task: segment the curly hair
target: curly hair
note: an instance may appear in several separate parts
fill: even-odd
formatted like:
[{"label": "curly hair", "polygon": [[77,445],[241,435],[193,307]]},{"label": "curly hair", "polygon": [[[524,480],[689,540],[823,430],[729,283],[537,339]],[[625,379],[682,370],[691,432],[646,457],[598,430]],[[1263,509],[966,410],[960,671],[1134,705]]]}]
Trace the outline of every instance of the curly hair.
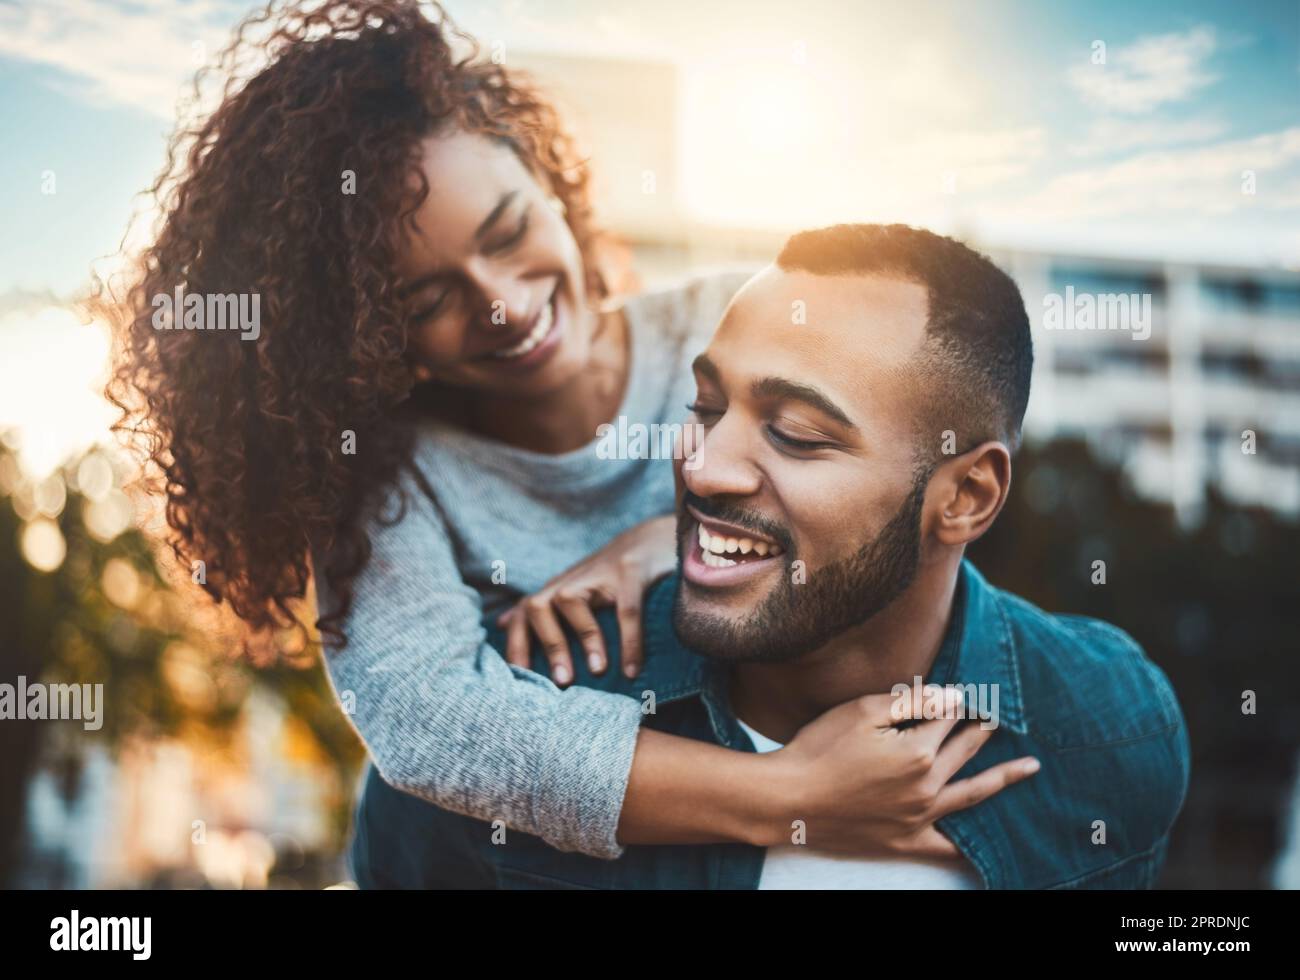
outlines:
[{"label": "curly hair", "polygon": [[[353,582],[371,556],[366,524],[372,507],[396,487],[414,446],[413,424],[401,409],[414,384],[405,356],[409,313],[392,272],[403,227],[429,192],[419,165],[419,141],[449,126],[503,140],[561,202],[586,266],[589,291],[598,300],[608,292],[597,261],[598,234],[591,221],[587,169],[551,104],[519,73],[487,60],[437,4],[402,0],[330,0],[308,3],[271,3],[244,19],[216,65],[225,79],[215,110],[177,124],[162,172],[147,192],[161,215],[150,245],[132,258],[128,283],[115,311],[115,361],[106,394],[122,413],[115,429],[135,441],[165,495],[168,543],[183,568],[204,562],[207,594],[230,607],[252,630],[304,627],[299,615],[312,577],[312,554],[329,556],[324,573],[338,605],[316,624],[322,634],[346,644],[341,625],[351,607]],[[260,296],[261,337],[247,344],[237,334],[154,328],[153,305],[179,287],[188,293]],[[347,171],[354,175],[356,193],[342,192]],[[352,433],[354,452],[341,451],[346,432]],[[197,106],[205,73],[193,82]]]}]

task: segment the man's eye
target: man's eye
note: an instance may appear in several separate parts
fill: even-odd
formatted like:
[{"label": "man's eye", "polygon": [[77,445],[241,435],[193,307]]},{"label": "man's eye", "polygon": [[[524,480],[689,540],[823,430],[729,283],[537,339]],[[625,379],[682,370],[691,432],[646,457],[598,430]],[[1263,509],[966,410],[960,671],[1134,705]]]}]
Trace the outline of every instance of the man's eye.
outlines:
[{"label": "man's eye", "polygon": [[686,408],[700,418],[716,418],[723,414],[721,411],[696,403],[687,403]]},{"label": "man's eye", "polygon": [[799,451],[812,451],[828,446],[826,442],[800,440],[790,437],[782,433],[773,426],[769,425],[767,429],[770,438],[780,446]]}]

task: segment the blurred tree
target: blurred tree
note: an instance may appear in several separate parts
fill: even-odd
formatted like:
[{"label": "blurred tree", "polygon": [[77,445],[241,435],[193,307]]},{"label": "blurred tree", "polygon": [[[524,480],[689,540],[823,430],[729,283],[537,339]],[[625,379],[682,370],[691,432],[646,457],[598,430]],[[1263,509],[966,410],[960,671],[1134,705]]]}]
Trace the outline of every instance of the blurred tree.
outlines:
[{"label": "blurred tree", "polygon": [[[54,739],[55,724],[3,721],[0,762],[0,882],[13,881],[21,856],[26,789],[38,764],[60,772],[67,795],[77,794],[81,749],[92,738],[116,751],[128,738],[177,736],[223,743],[235,732],[251,685],[261,685],[278,695],[335,767],[342,785],[350,787],[364,752],[334,700],[317,657],[310,651],[285,650],[274,666],[256,670],[230,655],[238,643],[235,631],[220,628],[209,599],[196,588],[173,588],[164,577],[157,544],[136,528],[117,473],[105,454],[93,449],[37,485],[23,476],[6,444],[0,440],[0,657],[5,683],[24,675],[30,682],[103,684],[102,728],[71,739]],[[334,799],[331,818],[336,844],[341,847],[348,824],[351,799]]]}]

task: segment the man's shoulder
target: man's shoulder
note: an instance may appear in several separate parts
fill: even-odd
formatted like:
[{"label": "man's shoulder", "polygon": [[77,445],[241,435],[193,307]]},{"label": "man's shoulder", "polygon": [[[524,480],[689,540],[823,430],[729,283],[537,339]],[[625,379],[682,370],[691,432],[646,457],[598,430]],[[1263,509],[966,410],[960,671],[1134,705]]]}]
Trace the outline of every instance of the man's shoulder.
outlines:
[{"label": "man's shoulder", "polygon": [[1088,748],[1174,733],[1185,724],[1172,688],[1166,676],[1129,633],[1110,623],[1087,616],[1047,612],[1016,595],[998,590],[998,598],[1016,654],[1016,663],[1024,690],[1026,721],[1032,733],[1059,748]]},{"label": "man's shoulder", "polygon": [[[1020,690],[1024,732],[1007,752],[1039,756],[1044,768],[1030,783],[1038,804],[1033,808],[1059,838],[1036,886],[1092,881],[1091,877],[1136,856],[1158,852],[1184,803],[1190,772],[1190,753],[1185,721],[1168,678],[1127,631],[1087,616],[1049,613],[1010,593],[994,589],[999,622],[1014,650],[1015,678]],[[1146,862],[1152,876],[1158,869],[1159,861]],[[1007,814],[1011,824],[1025,814]],[[1023,833],[1034,834],[1034,827],[1024,826]]]}]

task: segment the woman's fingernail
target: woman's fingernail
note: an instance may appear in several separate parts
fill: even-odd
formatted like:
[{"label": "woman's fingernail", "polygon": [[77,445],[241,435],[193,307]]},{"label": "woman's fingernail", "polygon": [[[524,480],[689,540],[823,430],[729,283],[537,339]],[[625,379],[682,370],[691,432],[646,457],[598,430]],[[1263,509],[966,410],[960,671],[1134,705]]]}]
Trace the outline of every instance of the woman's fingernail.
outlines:
[{"label": "woman's fingernail", "polygon": [[570,673],[567,667],[563,664],[555,664],[552,669],[553,677],[557,684],[564,684],[569,682],[570,678]]},{"label": "woman's fingernail", "polygon": [[638,672],[638,668],[636,664],[630,663],[625,665],[624,666],[624,675],[630,679],[636,678]]},{"label": "woman's fingernail", "polygon": [[590,670],[594,673],[599,673],[602,669],[602,661],[599,655],[593,653],[588,656],[587,662]]},{"label": "woman's fingernail", "polygon": [[1022,769],[1027,774],[1032,774],[1037,772],[1042,767],[1038,759],[1031,759],[1023,764]]}]

